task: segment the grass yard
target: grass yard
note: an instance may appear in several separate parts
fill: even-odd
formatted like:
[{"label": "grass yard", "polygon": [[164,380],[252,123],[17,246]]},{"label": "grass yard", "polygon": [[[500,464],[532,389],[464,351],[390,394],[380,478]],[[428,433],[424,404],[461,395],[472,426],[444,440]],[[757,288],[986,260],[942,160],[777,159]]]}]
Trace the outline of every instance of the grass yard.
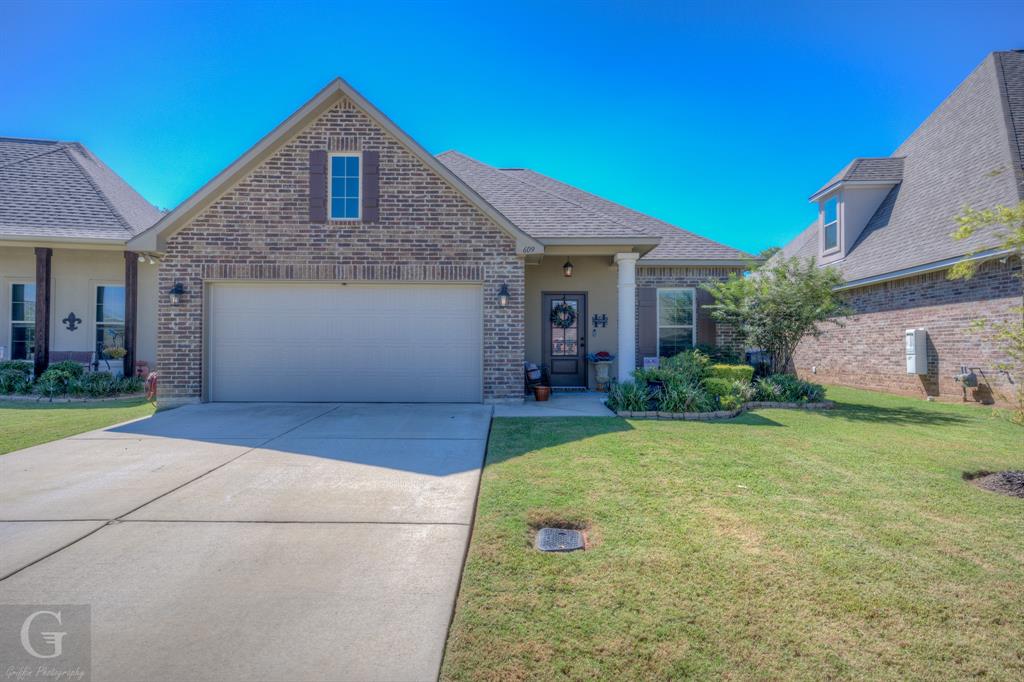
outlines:
[{"label": "grass yard", "polygon": [[[952,679],[957,678],[1024,679],[1024,500],[986,492],[962,480],[963,471],[1024,469],[1024,430],[985,408],[935,403],[843,388],[828,389],[838,409],[826,412],[762,410],[720,423],[633,421],[610,418],[496,419],[493,425],[473,536],[441,675],[447,680],[728,678],[733,679]],[[555,518],[589,522],[592,549],[569,554],[541,554],[530,549],[528,523]]]},{"label": "grass yard", "polygon": [[0,402],[0,455],[65,437],[153,414],[154,407],[142,398],[124,400],[66,403],[32,402]]}]

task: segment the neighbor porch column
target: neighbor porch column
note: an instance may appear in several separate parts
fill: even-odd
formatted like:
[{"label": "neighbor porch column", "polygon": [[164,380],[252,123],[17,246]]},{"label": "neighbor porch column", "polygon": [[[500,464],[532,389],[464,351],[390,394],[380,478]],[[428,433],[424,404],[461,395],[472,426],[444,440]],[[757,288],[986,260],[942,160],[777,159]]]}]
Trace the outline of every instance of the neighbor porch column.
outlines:
[{"label": "neighbor porch column", "polygon": [[45,371],[49,364],[50,328],[50,306],[51,294],[50,290],[52,249],[45,247],[36,247],[35,251],[36,263],[35,273],[34,348],[34,370],[37,377]]},{"label": "neighbor porch column", "polygon": [[123,359],[124,377],[130,377],[135,375],[136,346],[137,331],[138,271],[138,253],[124,251],[125,263],[125,324],[124,345],[126,353]]},{"label": "neighbor porch column", "polygon": [[617,376],[619,383],[629,381],[636,364],[636,284],[635,271],[639,253],[617,253],[614,258],[618,273],[618,353]]}]

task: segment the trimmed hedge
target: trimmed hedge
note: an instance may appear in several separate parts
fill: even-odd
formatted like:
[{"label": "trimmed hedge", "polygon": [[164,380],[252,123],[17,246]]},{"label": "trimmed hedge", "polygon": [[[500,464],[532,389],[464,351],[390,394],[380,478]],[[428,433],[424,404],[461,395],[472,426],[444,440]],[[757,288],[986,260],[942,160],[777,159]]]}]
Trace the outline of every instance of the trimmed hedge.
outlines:
[{"label": "trimmed hedge", "polygon": [[740,381],[745,383],[749,383],[753,380],[754,367],[743,364],[715,364],[710,366],[709,371],[709,377],[731,381]]}]

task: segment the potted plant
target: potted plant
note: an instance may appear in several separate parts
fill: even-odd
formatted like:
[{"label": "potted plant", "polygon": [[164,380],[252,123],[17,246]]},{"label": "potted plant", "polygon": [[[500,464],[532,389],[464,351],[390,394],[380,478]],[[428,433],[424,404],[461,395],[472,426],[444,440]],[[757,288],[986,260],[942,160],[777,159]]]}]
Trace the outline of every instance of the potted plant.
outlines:
[{"label": "potted plant", "polygon": [[601,392],[608,392],[610,383],[610,367],[615,358],[615,356],[605,351],[587,354],[587,360],[595,366],[595,375],[597,386],[597,390]]},{"label": "potted plant", "polygon": [[550,397],[551,389],[549,386],[537,385],[533,388],[534,392],[535,400],[539,402],[547,401]]}]

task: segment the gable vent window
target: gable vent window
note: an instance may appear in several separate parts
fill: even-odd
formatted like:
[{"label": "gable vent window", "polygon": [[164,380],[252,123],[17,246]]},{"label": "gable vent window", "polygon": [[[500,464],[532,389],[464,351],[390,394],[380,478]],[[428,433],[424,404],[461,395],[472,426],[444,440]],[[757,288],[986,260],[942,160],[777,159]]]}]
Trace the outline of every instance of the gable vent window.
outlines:
[{"label": "gable vent window", "polygon": [[831,198],[824,202],[823,211],[823,253],[829,253],[838,250],[839,246],[839,233],[838,202],[838,198]]},{"label": "gable vent window", "polygon": [[329,171],[329,193],[328,202],[331,220],[359,220],[361,216],[361,175],[360,171],[361,157],[357,154],[332,154],[330,158]]}]

